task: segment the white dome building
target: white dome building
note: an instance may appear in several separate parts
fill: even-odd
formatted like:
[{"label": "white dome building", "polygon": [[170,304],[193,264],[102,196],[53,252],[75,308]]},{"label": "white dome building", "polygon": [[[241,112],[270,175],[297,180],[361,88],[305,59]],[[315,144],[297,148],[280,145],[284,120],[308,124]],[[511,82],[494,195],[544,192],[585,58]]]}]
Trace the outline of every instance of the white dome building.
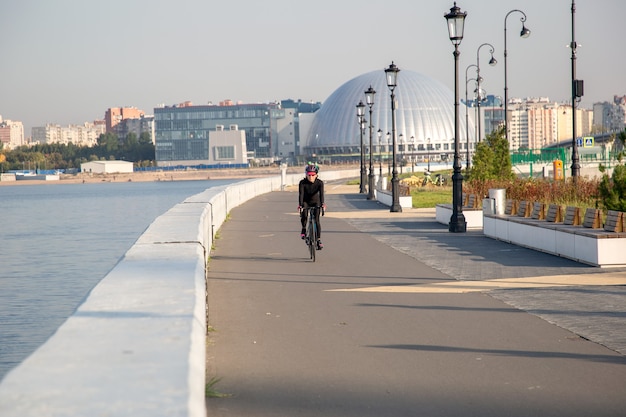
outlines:
[{"label": "white dome building", "polygon": [[[391,135],[386,135],[392,131],[391,116],[391,100],[384,70],[380,69],[356,77],[342,85],[329,96],[316,113],[307,136],[306,155],[325,155],[354,154],[360,152],[360,141],[359,126],[356,114],[356,105],[361,101],[366,104],[365,91],[370,85],[376,91],[372,115],[374,128],[373,147],[375,152],[386,152],[390,150]],[[451,160],[454,153],[454,93],[438,81],[413,71],[401,70],[398,75],[398,84],[395,90],[396,103],[396,129],[398,152],[411,152],[415,155],[426,153],[427,145],[430,138],[430,152],[436,154],[447,154]],[[465,114],[466,106],[459,102],[459,137],[461,158],[465,158],[467,145]],[[473,120],[474,112],[470,111],[468,131],[470,142],[470,149],[474,151],[475,133]],[[369,108],[365,106],[365,117],[368,123],[363,135],[364,146],[369,147]],[[379,147],[377,132],[380,128],[382,134]]]}]

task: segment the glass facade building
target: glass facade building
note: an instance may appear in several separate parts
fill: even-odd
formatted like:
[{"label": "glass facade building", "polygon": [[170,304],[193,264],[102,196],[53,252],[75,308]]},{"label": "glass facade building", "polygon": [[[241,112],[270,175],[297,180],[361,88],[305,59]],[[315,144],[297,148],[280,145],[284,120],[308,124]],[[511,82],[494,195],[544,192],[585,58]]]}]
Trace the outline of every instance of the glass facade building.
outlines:
[{"label": "glass facade building", "polygon": [[232,125],[238,125],[238,130],[245,131],[246,139],[246,145],[249,155],[254,158],[267,158],[272,157],[273,121],[284,117],[284,111],[277,102],[268,104],[204,105],[183,105],[154,108],[155,132],[155,155],[157,161],[205,161],[209,159],[209,132],[216,130],[219,125],[227,129]]}]

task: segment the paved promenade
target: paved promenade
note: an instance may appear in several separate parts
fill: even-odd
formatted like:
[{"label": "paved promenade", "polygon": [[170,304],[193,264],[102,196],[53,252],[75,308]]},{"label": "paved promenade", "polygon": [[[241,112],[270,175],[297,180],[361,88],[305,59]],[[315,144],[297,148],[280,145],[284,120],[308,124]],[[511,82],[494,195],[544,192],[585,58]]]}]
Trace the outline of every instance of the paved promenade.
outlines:
[{"label": "paved promenade", "polygon": [[626,405],[626,269],[600,269],[489,239],[477,231],[454,235],[435,221],[434,209],[390,213],[387,207],[365,199],[356,186],[326,183],[328,211],[322,221],[324,249],[314,264],[309,260],[305,244],[298,238],[297,189],[263,195],[233,210],[220,233],[209,266],[209,323],[213,328],[208,341],[208,379],[219,378],[213,389],[229,396],[206,400],[209,416],[569,416],[623,416]]}]

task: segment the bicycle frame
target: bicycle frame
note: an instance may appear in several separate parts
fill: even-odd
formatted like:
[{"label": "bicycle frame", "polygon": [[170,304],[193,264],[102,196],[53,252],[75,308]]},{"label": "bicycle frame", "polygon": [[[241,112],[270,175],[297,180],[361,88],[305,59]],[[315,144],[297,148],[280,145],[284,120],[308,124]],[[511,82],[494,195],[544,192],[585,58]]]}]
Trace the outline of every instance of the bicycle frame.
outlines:
[{"label": "bicycle frame", "polygon": [[305,242],[309,248],[310,259],[315,263],[316,255],[316,246],[317,226],[315,220],[316,210],[320,210],[320,207],[309,207],[305,209],[308,211],[307,216],[307,225],[305,231]]}]

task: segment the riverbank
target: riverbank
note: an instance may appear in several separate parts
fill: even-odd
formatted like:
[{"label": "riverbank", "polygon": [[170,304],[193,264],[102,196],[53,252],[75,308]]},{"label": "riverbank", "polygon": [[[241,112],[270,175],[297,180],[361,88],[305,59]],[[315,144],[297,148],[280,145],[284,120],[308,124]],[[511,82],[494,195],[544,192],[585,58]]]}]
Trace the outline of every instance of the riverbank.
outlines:
[{"label": "riverbank", "polygon": [[[261,167],[257,168],[225,169],[193,170],[168,171],[121,173],[97,174],[90,173],[66,174],[60,175],[59,180],[48,181],[38,180],[0,181],[0,186],[24,185],[47,184],[45,185],[64,184],[97,183],[102,182],[128,182],[179,181],[225,179],[240,179],[257,178],[280,175],[281,172],[279,167]],[[288,167],[287,174],[295,174],[302,171],[302,167],[297,166],[295,167]],[[340,166],[332,166],[332,170],[354,169],[354,165],[342,165]],[[324,169],[331,169],[330,165]]]}]

